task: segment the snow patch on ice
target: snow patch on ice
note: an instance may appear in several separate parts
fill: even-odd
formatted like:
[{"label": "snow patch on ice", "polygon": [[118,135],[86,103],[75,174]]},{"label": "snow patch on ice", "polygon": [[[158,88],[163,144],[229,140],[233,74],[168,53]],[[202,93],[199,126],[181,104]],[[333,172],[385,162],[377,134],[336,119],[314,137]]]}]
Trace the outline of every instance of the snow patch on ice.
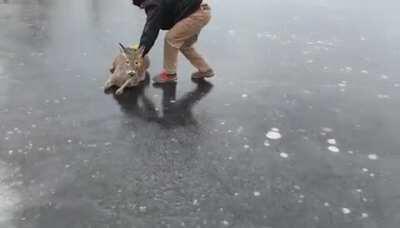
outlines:
[{"label": "snow patch on ice", "polygon": [[333,130],[331,128],[325,127],[321,129],[323,130],[321,131],[328,132],[332,132]]},{"label": "snow patch on ice", "polygon": [[388,99],[391,97],[389,95],[385,94],[379,94],[376,96],[380,99]]},{"label": "snow patch on ice", "polygon": [[345,214],[350,214],[351,212],[351,210],[347,208],[342,208],[342,213]]},{"label": "snow patch on ice", "polygon": [[284,158],[288,158],[290,156],[286,153],[282,152],[280,153],[280,157]]},{"label": "snow patch on ice", "polygon": [[340,151],[340,149],[338,147],[334,146],[330,146],[329,145],[328,150],[334,153],[339,153]]},{"label": "snow patch on ice", "polygon": [[335,139],[329,139],[328,138],[327,143],[331,145],[336,145],[336,143],[337,143]]},{"label": "snow patch on ice", "polygon": [[275,128],[271,128],[271,129],[266,135],[266,137],[272,140],[277,140],[281,138],[282,136],[279,131],[279,129]]},{"label": "snow patch on ice", "polygon": [[377,160],[378,159],[378,155],[376,154],[369,154],[368,157],[370,160]]}]

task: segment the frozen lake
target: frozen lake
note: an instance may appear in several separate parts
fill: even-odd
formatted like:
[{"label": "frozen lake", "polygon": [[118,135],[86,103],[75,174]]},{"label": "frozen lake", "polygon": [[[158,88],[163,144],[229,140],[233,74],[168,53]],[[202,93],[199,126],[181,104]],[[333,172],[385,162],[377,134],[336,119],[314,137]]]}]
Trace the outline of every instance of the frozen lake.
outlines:
[{"label": "frozen lake", "polygon": [[[91,0],[0,0],[0,228],[113,228],[172,227],[297,228],[398,228],[400,223],[400,29],[399,1],[345,0],[212,0],[213,20],[200,36],[199,47],[218,73],[210,82],[194,83],[190,80],[191,66],[182,58],[179,67],[178,84],[157,88],[148,83],[117,98],[103,93],[102,89],[112,59],[118,52],[117,42],[130,44],[138,42],[145,19],[144,14],[127,1]],[[151,52],[151,75],[157,74],[162,65],[162,44],[164,33],[160,33],[158,42]]]}]

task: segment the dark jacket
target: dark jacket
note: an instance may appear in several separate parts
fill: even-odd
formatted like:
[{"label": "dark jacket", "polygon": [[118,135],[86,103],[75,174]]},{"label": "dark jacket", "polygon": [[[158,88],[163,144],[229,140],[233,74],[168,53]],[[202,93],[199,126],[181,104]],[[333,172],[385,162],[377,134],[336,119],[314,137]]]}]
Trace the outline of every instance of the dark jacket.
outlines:
[{"label": "dark jacket", "polygon": [[168,30],[172,28],[176,23],[190,15],[196,11],[200,6],[202,0],[142,0],[138,0],[135,2],[140,2],[140,7],[145,9],[147,17],[146,23],[141,37],[140,44],[141,47],[145,47],[144,55],[148,53],[154,44],[158,36],[160,30]]}]

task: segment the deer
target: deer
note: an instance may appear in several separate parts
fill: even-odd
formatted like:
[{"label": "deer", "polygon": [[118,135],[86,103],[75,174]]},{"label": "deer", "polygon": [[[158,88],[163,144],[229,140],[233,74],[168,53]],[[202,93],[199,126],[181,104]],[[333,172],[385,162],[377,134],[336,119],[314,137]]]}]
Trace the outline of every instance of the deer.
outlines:
[{"label": "deer", "polygon": [[125,88],[128,88],[137,86],[146,79],[147,71],[150,65],[150,61],[147,55],[143,56],[144,48],[137,45],[131,48],[125,46],[121,43],[119,43],[120,52],[115,58],[110,69],[109,70],[110,74],[104,86],[104,90],[107,91],[113,87],[118,87],[114,95],[120,95],[124,93]]}]

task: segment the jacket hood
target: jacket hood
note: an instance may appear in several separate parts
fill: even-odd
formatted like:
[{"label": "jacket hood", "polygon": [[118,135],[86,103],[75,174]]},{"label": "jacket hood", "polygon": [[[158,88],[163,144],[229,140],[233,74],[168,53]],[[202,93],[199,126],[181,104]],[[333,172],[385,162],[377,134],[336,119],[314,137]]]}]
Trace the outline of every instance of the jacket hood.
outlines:
[{"label": "jacket hood", "polygon": [[132,0],[133,4],[140,7],[143,3],[145,0]]}]

